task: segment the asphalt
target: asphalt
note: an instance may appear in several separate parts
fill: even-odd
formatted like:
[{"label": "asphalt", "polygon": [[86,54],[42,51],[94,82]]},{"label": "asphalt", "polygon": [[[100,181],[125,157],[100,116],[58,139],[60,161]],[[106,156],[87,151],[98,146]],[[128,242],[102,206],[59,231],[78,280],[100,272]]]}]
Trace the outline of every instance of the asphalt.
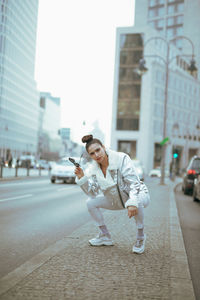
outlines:
[{"label": "asphalt", "polygon": [[174,188],[177,182],[173,183],[169,182],[162,186],[156,181],[149,185],[151,204],[145,210],[145,231],[147,235],[146,248],[144,253],[140,255],[132,253],[132,247],[136,237],[135,222],[127,217],[127,211],[104,211],[105,220],[114,241],[114,246],[92,247],[87,241],[98,233],[92,221],[85,224],[68,236],[59,241],[12,272],[0,279],[0,298],[5,300],[14,299],[24,300],[39,299],[60,299],[90,300],[97,299],[136,300],[150,299],[191,300],[195,298],[190,273],[174,196]]}]

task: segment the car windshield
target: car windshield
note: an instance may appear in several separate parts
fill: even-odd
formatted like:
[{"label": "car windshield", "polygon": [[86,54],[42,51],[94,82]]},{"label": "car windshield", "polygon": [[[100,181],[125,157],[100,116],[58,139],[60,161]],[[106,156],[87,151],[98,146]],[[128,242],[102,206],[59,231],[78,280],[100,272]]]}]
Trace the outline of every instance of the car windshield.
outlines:
[{"label": "car windshield", "polygon": [[200,159],[196,159],[193,161],[192,168],[193,168],[197,170],[198,169],[200,169]]},{"label": "car windshield", "polygon": [[73,165],[70,161],[66,160],[61,160],[57,162],[58,165],[69,166],[73,166]]}]

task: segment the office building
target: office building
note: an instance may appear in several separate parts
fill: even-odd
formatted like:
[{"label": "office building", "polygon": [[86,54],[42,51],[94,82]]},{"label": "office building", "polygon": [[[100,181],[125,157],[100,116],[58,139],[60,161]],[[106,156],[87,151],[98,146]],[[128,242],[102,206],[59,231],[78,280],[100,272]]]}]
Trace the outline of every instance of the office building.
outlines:
[{"label": "office building", "polygon": [[[131,27],[117,28],[114,88],[113,99],[113,114],[111,136],[111,148],[128,153],[130,157],[139,159],[143,164],[147,174],[152,168],[160,166],[161,162],[161,152],[163,136],[164,118],[166,115],[166,135],[169,139],[167,143],[166,156],[166,168],[168,169],[175,150],[179,153],[175,161],[177,172],[186,166],[190,157],[195,154],[199,154],[200,138],[200,102],[199,104],[200,93],[199,74],[190,74],[188,70],[191,58],[182,54],[192,54],[192,44],[194,47],[194,52],[197,65],[199,65],[199,49],[196,49],[199,44],[200,40],[194,33],[187,30],[187,36],[190,41],[182,39],[182,43],[178,42],[169,44],[170,51],[168,56],[166,39],[171,40],[175,35],[180,33],[185,36],[184,28],[188,28],[184,22],[187,18],[184,16],[182,19],[182,32],[174,32],[174,35],[167,34],[169,28],[169,24],[168,18],[175,18],[180,14],[184,15],[185,9],[184,5],[188,5],[188,1],[154,1],[136,0],[135,19],[135,26]],[[142,75],[139,71],[139,62],[142,57],[145,58],[148,71]],[[198,27],[199,19],[194,17],[193,22],[194,28]],[[168,80],[166,89],[166,72],[168,68]],[[163,26],[161,31],[161,23],[155,22],[162,19]],[[170,15],[175,9],[179,10],[174,14]],[[168,57],[170,61],[169,65],[166,62]],[[157,14],[161,14],[158,20]]]},{"label": "office building", "polygon": [[49,159],[53,159],[55,157],[48,157],[50,152],[51,153],[56,153],[58,154],[61,148],[62,142],[61,143],[60,128],[60,98],[58,97],[53,97],[50,93],[46,92],[40,92],[40,109],[39,126],[38,151],[38,155],[43,158]]},{"label": "office building", "polygon": [[[171,40],[175,37],[179,36],[183,36],[187,37],[191,40],[194,45],[195,59],[196,59],[198,70],[200,66],[200,39],[199,35],[200,21],[200,0],[135,0],[135,26],[143,26],[148,25],[152,27],[164,37]],[[185,39],[180,38],[175,40],[174,43],[184,53],[191,54],[191,43]],[[200,77],[200,72],[198,74]]]},{"label": "office building", "polygon": [[19,0],[14,1],[0,0],[0,156],[8,160],[8,156],[17,157],[23,153],[28,153],[35,154],[37,151],[38,126],[39,110],[39,94],[36,88],[36,83],[34,79],[36,39],[38,8],[38,0],[21,1]]}]

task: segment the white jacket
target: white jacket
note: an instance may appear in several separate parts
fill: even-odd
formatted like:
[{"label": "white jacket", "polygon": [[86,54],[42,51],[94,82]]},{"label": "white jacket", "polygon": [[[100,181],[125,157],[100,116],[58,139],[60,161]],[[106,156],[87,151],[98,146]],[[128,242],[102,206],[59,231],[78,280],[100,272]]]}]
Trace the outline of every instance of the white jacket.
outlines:
[{"label": "white jacket", "polygon": [[[104,176],[102,171],[97,162],[93,160],[92,162],[87,163],[86,167],[84,171],[84,176],[80,179],[76,178],[76,182],[88,196],[95,197],[101,192],[109,194],[109,190],[113,192],[112,188],[118,184],[120,194],[124,204],[124,207],[133,206],[139,207],[140,196],[139,198],[138,195],[140,192],[148,194],[148,190],[145,184],[140,180],[138,175],[135,169],[133,162],[127,154],[121,152],[117,152],[109,149],[110,150],[106,150],[108,157],[109,164],[106,173],[106,179]],[[118,193],[117,189],[113,189],[117,192]]]}]

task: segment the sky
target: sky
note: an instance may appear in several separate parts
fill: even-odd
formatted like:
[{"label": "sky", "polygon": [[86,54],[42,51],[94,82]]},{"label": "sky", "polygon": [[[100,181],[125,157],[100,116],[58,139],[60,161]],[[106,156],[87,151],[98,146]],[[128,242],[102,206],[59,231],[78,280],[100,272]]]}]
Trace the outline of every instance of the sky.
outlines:
[{"label": "sky", "polygon": [[114,77],[116,31],[116,27],[133,26],[134,22],[134,0],[39,0],[36,52],[35,80],[39,91],[50,92],[52,96],[61,98],[61,120],[60,127],[66,127],[71,128],[72,138],[75,142],[81,143],[81,137],[85,134],[92,130],[94,121],[98,121],[99,126],[105,136],[105,144],[109,145],[111,125]]}]

